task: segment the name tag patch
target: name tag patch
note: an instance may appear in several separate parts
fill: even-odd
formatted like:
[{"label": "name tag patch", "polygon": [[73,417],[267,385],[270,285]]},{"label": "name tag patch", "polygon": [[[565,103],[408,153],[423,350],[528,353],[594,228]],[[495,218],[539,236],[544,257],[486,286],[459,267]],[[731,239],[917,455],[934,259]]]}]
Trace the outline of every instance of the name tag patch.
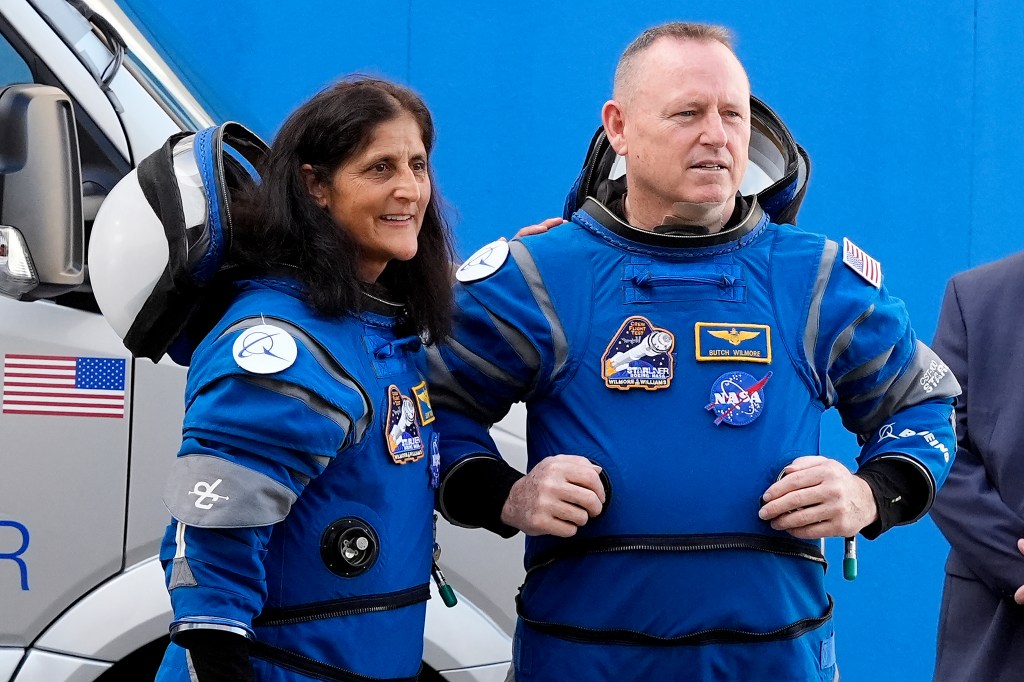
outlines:
[{"label": "name tag patch", "polygon": [[770,326],[764,324],[697,322],[694,329],[695,337],[695,353],[697,361],[718,361],[770,363],[772,358]]}]

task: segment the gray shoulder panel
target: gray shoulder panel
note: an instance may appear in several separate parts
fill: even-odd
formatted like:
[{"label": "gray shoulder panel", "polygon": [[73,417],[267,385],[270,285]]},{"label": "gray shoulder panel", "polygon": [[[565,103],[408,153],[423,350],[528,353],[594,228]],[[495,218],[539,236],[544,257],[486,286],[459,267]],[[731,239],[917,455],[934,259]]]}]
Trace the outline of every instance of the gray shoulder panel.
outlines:
[{"label": "gray shoulder panel", "polygon": [[568,344],[564,329],[559,319],[535,261],[527,248],[519,240],[512,240],[509,244],[511,254],[515,260],[551,330],[554,361],[550,380],[554,379],[565,365],[568,355]]},{"label": "gray shoulder panel", "polygon": [[299,400],[311,410],[332,421],[347,435],[352,430],[352,422],[347,414],[322,398],[318,394],[303,387],[283,381],[272,375],[257,375],[253,374],[243,376],[242,380],[272,392]]},{"label": "gray shoulder panel", "polygon": [[190,526],[208,528],[241,528],[271,525],[285,518],[297,498],[295,493],[266,475],[219,457],[199,454],[179,456],[176,460],[164,490],[163,501],[174,518]]},{"label": "gray shoulder panel", "polygon": [[323,369],[342,385],[356,392],[362,399],[363,415],[352,415],[356,420],[354,435],[354,442],[360,442],[373,417],[373,409],[372,402],[364,389],[318,340],[300,327],[284,319],[268,316],[264,317],[252,317],[241,320],[224,330],[223,335],[272,320],[274,325],[286,330],[295,338],[301,340],[305,348],[317,361]]},{"label": "gray shoulder panel", "polygon": [[523,332],[497,316],[490,310],[486,310],[488,318],[504,339],[520,358],[531,374],[535,376],[540,367],[541,361],[539,352],[531,343]]},{"label": "gray shoulder panel", "polygon": [[[885,395],[872,412],[863,416],[851,429],[857,433],[866,433],[877,428],[886,419],[891,415],[913,405],[930,400],[955,397],[961,393],[959,384],[948,368],[928,346],[918,340],[911,361],[900,376],[894,381],[886,383]],[[857,397],[854,402],[877,398],[882,394],[876,389],[868,396]]]},{"label": "gray shoulder panel", "polygon": [[832,380],[831,374],[834,364],[849,347],[852,342],[857,327],[872,315],[876,307],[872,303],[860,316],[844,329],[840,333],[833,342],[827,366],[825,370],[825,380],[829,405],[838,403],[838,395],[836,387]]},{"label": "gray shoulder panel", "polygon": [[864,378],[879,371],[888,361],[893,352],[894,347],[890,346],[877,356],[859,367],[852,370],[838,379],[835,383],[835,387],[840,387],[850,382],[859,380]]},{"label": "gray shoulder panel", "polygon": [[428,373],[428,379],[431,386],[443,389],[432,392],[431,399],[435,407],[451,410],[462,413],[481,423],[492,424],[500,419],[502,415],[496,415],[484,410],[479,401],[475,399],[456,381],[436,346],[428,346],[426,350],[426,354]]},{"label": "gray shoulder panel", "polygon": [[822,386],[822,381],[814,364],[815,352],[819,331],[822,301],[827,287],[838,250],[838,244],[831,240],[826,240],[815,281],[803,339],[804,355],[816,386]]}]

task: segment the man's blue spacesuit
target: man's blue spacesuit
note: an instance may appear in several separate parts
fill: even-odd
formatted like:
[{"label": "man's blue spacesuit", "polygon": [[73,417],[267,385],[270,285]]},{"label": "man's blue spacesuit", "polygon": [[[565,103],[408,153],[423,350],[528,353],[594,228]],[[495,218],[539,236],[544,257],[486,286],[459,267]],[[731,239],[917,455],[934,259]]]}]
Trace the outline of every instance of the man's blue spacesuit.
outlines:
[{"label": "man's blue spacesuit", "polygon": [[[193,355],[187,384],[183,442],[164,497],[173,517],[161,550],[174,611],[172,641],[196,629],[218,629],[250,637],[255,680],[415,680],[422,658],[422,635],[430,574],[437,445],[429,396],[420,371],[421,345],[418,336],[396,337],[402,307],[367,297],[368,311],[329,319],[315,314],[303,301],[299,287],[289,280],[266,278],[241,283],[228,311]],[[170,646],[158,680],[189,680],[185,648]]]},{"label": "man's blue spacesuit", "polygon": [[698,234],[663,226],[650,233],[630,226],[604,204],[590,197],[569,223],[541,235],[489,245],[466,260],[458,274],[456,327],[452,341],[428,352],[434,406],[443,423],[441,507],[458,523],[447,502],[465,492],[447,488],[461,467],[498,454],[486,430],[518,400],[527,403],[529,467],[554,454],[581,454],[601,467],[611,485],[605,509],[569,539],[543,536],[526,538],[526,580],[519,597],[515,652],[516,680],[833,680],[835,669],[831,599],[824,590],[824,560],[818,541],[802,541],[758,518],[760,496],[796,457],[818,453],[821,414],[833,406],[863,445],[857,462],[898,460],[926,493],[922,515],[950,467],[955,441],[950,419],[957,384],[940,359],[914,336],[903,302],[887,294],[879,264],[852,244],[772,223],[753,198],[739,199],[733,219],[720,234]]}]

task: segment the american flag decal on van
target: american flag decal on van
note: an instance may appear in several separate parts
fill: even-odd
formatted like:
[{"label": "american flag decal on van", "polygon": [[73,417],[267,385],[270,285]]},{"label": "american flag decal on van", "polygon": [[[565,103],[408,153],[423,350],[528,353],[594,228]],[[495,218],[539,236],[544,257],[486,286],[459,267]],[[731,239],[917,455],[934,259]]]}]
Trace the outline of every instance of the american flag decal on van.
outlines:
[{"label": "american flag decal on van", "polygon": [[120,418],[124,418],[126,359],[39,355],[5,354],[4,359],[2,409],[3,413],[10,414]]}]

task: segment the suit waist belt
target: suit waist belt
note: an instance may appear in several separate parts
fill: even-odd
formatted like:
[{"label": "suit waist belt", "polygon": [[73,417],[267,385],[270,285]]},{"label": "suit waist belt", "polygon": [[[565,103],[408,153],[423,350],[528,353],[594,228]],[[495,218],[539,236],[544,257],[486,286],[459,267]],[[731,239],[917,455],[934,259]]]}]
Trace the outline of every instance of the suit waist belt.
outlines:
[{"label": "suit waist belt", "polygon": [[250,653],[252,657],[264,660],[281,667],[315,679],[330,682],[417,682],[418,676],[398,678],[374,678],[349,671],[329,664],[323,663],[302,655],[255,640],[250,646]]},{"label": "suit waist belt", "polygon": [[426,601],[430,598],[429,582],[423,584],[394,592],[345,598],[286,607],[272,608],[265,609],[253,622],[253,626],[273,626],[306,622],[336,617],[397,609]]},{"label": "suit waist belt", "polygon": [[702,552],[732,550],[751,550],[803,559],[821,564],[827,570],[827,563],[818,545],[793,539],[752,534],[717,534],[664,535],[629,535],[586,538],[574,538],[563,541],[532,556],[527,567],[527,578],[533,572],[563,559],[599,553],[630,552]]},{"label": "suit waist belt", "polygon": [[532,629],[564,639],[588,643],[658,646],[692,646],[712,644],[739,644],[794,639],[819,627],[831,619],[833,611],[833,600],[829,594],[827,608],[821,616],[799,620],[786,626],[769,631],[758,632],[721,628],[708,629],[676,636],[659,636],[628,629],[594,628],[535,620],[526,615],[521,598],[518,594],[516,600],[517,612],[521,620]]}]

